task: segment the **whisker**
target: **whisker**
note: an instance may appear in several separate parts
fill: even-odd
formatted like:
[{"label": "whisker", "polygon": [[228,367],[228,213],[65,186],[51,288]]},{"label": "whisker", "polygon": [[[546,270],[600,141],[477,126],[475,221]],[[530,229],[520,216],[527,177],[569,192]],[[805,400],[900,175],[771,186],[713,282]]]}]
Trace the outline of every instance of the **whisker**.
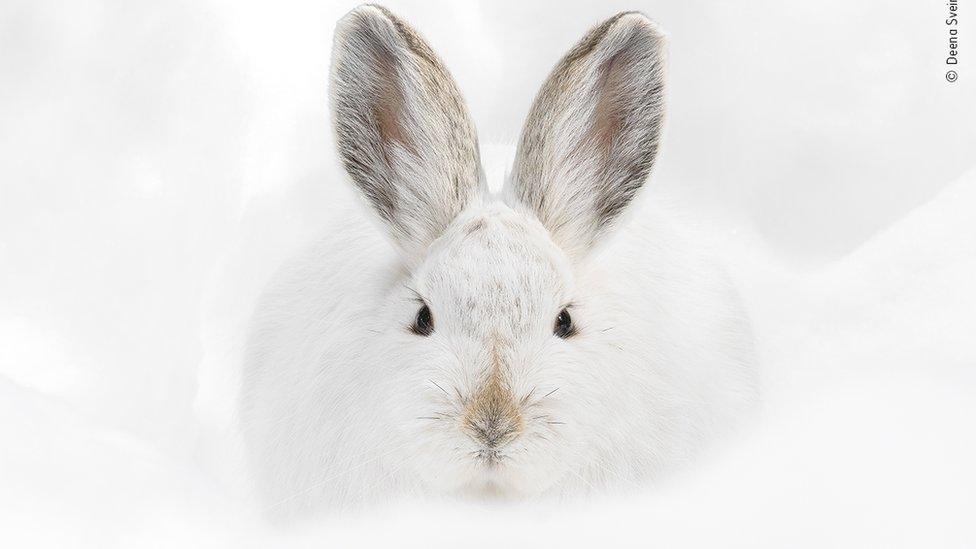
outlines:
[{"label": "whisker", "polygon": [[416,290],[412,287],[408,285],[404,284],[404,287],[411,291],[415,297],[409,300],[421,303],[425,303],[423,296]]},{"label": "whisker", "polygon": [[559,390],[559,386],[544,395],[538,398],[531,402],[525,403],[528,398],[535,390],[531,391],[530,394],[523,398],[520,403],[526,408],[531,408],[536,406],[543,402],[546,398],[550,396],[554,393]]},{"label": "whisker", "polygon": [[[637,482],[623,476],[618,472],[606,467],[597,461],[584,460],[584,462],[599,469],[610,476],[631,486],[637,488],[641,488],[641,485]],[[585,458],[585,456],[580,452],[573,451],[573,446],[570,446],[570,449],[574,454],[576,458]]]},{"label": "whisker", "polygon": [[399,463],[399,465],[384,475],[370,483],[366,484],[361,491],[364,501],[370,496],[370,492],[382,482],[394,477],[398,473],[405,468],[407,462],[404,460]]},{"label": "whisker", "polygon": [[571,468],[567,469],[570,473],[574,475],[588,487],[592,491],[596,492],[599,490],[587,480],[578,472]]},{"label": "whisker", "polygon": [[540,401],[543,400],[548,397],[560,389],[557,387],[544,395],[544,396],[539,399]]},{"label": "whisker", "polygon": [[450,397],[449,393],[440,385],[436,382],[431,379],[427,380],[438,388],[441,391],[447,396]]}]

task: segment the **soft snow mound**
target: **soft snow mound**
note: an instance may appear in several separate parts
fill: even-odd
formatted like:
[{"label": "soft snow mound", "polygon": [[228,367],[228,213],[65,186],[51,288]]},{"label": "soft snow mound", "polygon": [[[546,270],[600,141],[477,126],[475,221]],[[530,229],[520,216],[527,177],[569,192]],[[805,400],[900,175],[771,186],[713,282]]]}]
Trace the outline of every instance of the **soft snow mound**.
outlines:
[{"label": "soft snow mound", "polygon": [[751,261],[737,267],[758,327],[771,390],[768,399],[792,401],[856,372],[871,372],[883,378],[897,372],[915,373],[974,392],[976,388],[976,347],[972,336],[976,331],[976,219],[972,215],[972,205],[976,203],[976,170],[970,171],[945,188],[938,196],[879,233],[848,256],[814,273],[792,273],[763,261]]}]

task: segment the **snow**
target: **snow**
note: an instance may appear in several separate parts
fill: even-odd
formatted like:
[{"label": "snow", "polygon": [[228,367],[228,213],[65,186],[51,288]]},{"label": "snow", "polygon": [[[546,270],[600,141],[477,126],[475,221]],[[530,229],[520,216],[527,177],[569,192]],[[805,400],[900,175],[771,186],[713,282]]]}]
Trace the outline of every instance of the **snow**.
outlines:
[{"label": "snow", "polygon": [[655,189],[714,230],[755,323],[764,373],[764,410],[757,423],[695,466],[638,493],[562,503],[406,502],[286,526],[269,524],[226,486],[236,474],[231,457],[196,443],[215,435],[212,423],[196,424],[196,413],[224,420],[233,408],[235,339],[256,295],[278,263],[314,236],[324,216],[353,203],[351,194],[334,186],[324,87],[331,26],[353,3],[296,3],[282,8],[236,2],[84,4],[8,0],[0,6],[0,230],[0,541],[5,546],[69,546],[468,545],[628,545],[766,547],[962,547],[976,545],[976,436],[976,217],[976,107],[972,76],[962,64],[958,83],[943,81],[943,5],[784,2],[773,11],[755,6],[636,2],[541,4],[387,2],[429,37],[459,80],[483,135],[490,171],[504,171],[504,154],[547,67],[591,24],[619,9],[643,9],[671,32],[671,113]]}]

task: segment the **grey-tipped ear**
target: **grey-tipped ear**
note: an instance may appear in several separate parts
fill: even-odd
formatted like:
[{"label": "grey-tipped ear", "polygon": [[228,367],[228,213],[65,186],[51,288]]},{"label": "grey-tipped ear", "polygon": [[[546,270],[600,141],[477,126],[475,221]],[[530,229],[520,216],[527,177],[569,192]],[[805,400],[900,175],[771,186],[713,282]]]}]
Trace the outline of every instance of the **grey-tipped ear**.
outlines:
[{"label": "grey-tipped ear", "polygon": [[571,257],[580,258],[607,232],[643,185],[651,169],[657,152],[664,115],[665,39],[657,25],[638,12],[617,14],[593,29],[558,63],[537,95],[522,132],[511,177],[506,192],[506,202],[533,211]]},{"label": "grey-tipped ear", "polygon": [[444,65],[420,35],[386,9],[375,5],[362,5],[345,16],[337,25],[332,56],[331,83],[331,104],[338,151],[348,174],[382,220],[395,243],[411,259],[417,258],[443,231],[472,198],[480,193],[483,186],[476,133],[459,90]]}]

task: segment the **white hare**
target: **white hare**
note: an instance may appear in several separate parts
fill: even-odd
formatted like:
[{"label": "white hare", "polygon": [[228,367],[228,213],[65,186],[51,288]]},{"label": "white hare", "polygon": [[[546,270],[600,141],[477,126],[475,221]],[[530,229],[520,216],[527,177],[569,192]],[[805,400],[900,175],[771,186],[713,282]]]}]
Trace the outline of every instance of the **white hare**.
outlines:
[{"label": "white hare", "polygon": [[399,493],[492,493],[516,496],[563,494],[637,482],[686,457],[751,404],[755,391],[751,337],[734,291],[700,244],[651,199],[632,204],[648,177],[657,151],[664,112],[665,40],[658,27],[640,13],[620,13],[593,29],[559,62],[537,96],[524,127],[509,180],[500,196],[488,193],[474,128],[457,86],[438,57],[411,27],[382,7],[365,4],[342,18],[336,31],[331,73],[331,104],[339,154],[350,179],[369,205],[375,220],[356,210],[335,221],[329,236],[278,274],[255,311],[244,366],[241,416],[248,461],[258,493],[269,506],[343,504]]}]

